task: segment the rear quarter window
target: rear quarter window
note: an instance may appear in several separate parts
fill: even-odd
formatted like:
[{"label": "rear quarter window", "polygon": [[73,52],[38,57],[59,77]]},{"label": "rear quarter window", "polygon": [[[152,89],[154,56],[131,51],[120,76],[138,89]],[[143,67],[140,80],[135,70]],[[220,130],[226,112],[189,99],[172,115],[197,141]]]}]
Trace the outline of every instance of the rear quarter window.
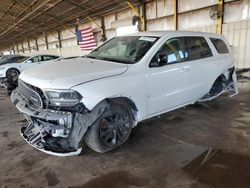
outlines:
[{"label": "rear quarter window", "polygon": [[227,46],[223,40],[216,38],[210,38],[210,39],[212,42],[214,46],[219,54],[228,54],[229,52],[229,50]]}]

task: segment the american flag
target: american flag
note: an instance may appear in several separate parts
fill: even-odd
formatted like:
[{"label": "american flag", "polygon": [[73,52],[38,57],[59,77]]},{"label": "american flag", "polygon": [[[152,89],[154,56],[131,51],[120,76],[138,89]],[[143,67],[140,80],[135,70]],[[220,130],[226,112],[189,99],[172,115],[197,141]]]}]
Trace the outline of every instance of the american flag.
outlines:
[{"label": "american flag", "polygon": [[97,46],[96,40],[95,40],[93,32],[91,28],[89,27],[90,28],[81,29],[83,30],[78,30],[76,31],[77,39],[79,45],[81,49],[81,50],[85,51],[83,50],[92,50],[96,48]]}]

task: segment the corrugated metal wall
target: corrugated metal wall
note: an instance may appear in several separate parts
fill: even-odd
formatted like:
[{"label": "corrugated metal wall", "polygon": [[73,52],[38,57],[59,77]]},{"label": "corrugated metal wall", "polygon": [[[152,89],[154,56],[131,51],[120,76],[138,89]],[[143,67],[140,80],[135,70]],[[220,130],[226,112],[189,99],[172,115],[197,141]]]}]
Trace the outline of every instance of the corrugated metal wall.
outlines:
[{"label": "corrugated metal wall", "polygon": [[[249,68],[250,66],[250,0],[225,0],[224,15],[223,33],[228,39],[233,48],[235,53],[236,67],[239,68]],[[183,30],[202,31],[215,33],[217,21],[212,20],[209,16],[209,12],[212,6],[217,4],[219,0],[179,0],[178,7],[179,16],[178,17],[178,29]],[[29,40],[30,45],[26,40],[23,44],[19,44],[15,46],[15,51],[23,51],[27,54],[43,53],[56,54],[64,56],[72,56],[85,54],[88,52],[82,52],[77,45],[76,38],[74,34],[75,28],[73,27],[61,31],[60,33],[62,48],[58,48],[59,44],[58,39],[58,33],[52,33],[47,35],[48,45],[48,51],[46,44],[45,36],[41,36],[37,38],[39,52],[36,51],[36,40]],[[152,0],[146,4],[146,22],[148,31],[163,30],[174,30],[174,0]],[[118,25],[123,26],[127,24],[132,24],[131,18],[134,14],[130,8],[116,13],[105,16],[104,20],[106,35],[108,39],[116,36],[116,29]],[[79,25],[79,29],[90,26],[94,29],[95,37],[100,45],[101,33],[99,28],[92,22]],[[99,19],[94,20],[101,26],[101,20]],[[31,52],[29,52],[28,44],[30,46]],[[140,7],[135,7],[139,9],[140,11]]]}]

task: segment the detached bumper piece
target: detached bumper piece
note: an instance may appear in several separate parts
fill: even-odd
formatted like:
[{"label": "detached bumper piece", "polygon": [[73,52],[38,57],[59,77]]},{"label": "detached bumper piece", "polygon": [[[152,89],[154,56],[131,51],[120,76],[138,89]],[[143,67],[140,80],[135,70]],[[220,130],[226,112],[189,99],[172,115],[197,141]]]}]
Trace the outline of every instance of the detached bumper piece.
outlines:
[{"label": "detached bumper piece", "polygon": [[51,155],[64,157],[65,156],[72,156],[81,154],[82,148],[77,149],[75,152],[74,148],[70,147],[68,142],[66,138],[55,138],[50,136],[46,131],[46,129],[42,128],[41,124],[35,122],[33,123],[29,123],[27,127],[22,127],[20,132],[22,136],[26,141],[29,144],[33,147],[41,151]]},{"label": "detached bumper piece", "polygon": [[7,78],[0,78],[0,86],[5,88],[11,91],[17,87],[17,85],[9,82]]},{"label": "detached bumper piece", "polygon": [[30,145],[39,150],[54,156],[68,156],[79,155],[82,149],[77,145],[72,144],[72,138],[71,134],[72,132],[72,128],[73,114],[69,112],[54,111],[38,108],[39,109],[34,109],[29,106],[29,103],[26,98],[21,95],[17,88],[12,94],[11,99],[16,106],[20,112],[24,113],[25,118],[28,120],[28,125],[21,128],[21,135]]}]

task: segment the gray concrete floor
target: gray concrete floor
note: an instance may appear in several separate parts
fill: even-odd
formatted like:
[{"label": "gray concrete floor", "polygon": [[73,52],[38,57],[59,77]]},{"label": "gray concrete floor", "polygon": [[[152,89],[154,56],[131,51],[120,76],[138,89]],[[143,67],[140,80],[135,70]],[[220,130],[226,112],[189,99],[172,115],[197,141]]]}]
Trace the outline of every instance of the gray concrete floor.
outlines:
[{"label": "gray concrete floor", "polygon": [[105,154],[99,154],[87,148],[82,156],[63,158],[50,156],[34,149],[23,140],[19,134],[19,130],[22,124],[26,123],[23,117],[11,103],[9,97],[4,93],[4,89],[0,89],[0,188],[32,187],[33,188],[43,187],[107,188],[136,188],[140,187],[153,188],[246,188],[250,188],[250,74],[245,74],[239,82],[240,94],[232,98],[222,96],[211,102],[189,106],[141,123],[134,129],[128,142],[116,150]]}]

